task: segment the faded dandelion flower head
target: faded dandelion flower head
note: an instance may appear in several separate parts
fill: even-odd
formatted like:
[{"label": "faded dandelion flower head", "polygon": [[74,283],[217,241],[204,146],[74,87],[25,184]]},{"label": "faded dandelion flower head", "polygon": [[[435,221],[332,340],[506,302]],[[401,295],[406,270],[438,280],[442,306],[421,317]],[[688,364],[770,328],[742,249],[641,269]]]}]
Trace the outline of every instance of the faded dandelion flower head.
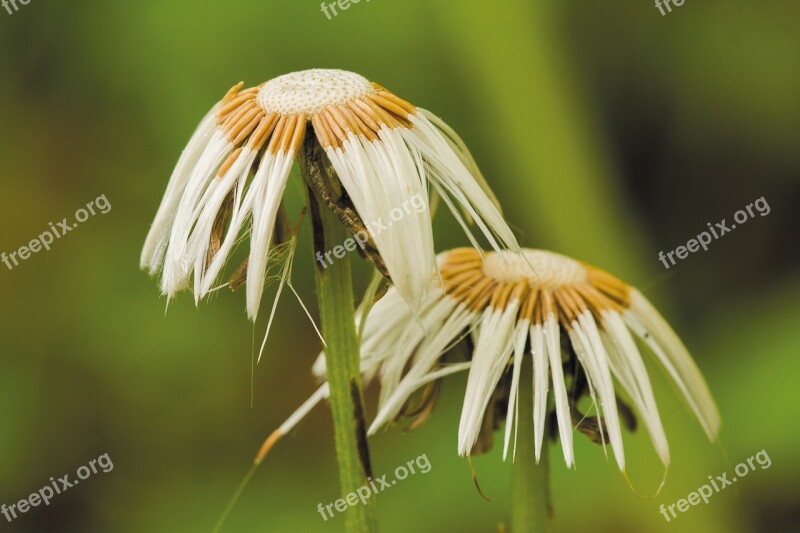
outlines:
[{"label": "faded dandelion flower head", "polygon": [[[311,184],[351,231],[364,222],[387,219],[392,209],[434,192],[442,197],[475,246],[477,242],[465,222],[472,220],[493,248],[517,248],[516,241],[462,140],[441,119],[355,73],[328,69],[314,69],[283,75],[249,89],[237,83],[204,118],[178,161],[142,251],[140,265],[152,274],[161,273],[161,292],[171,298],[182,289],[191,288],[197,301],[214,289],[238,243],[249,236],[250,251],[246,262],[239,269],[247,287],[247,311],[252,320],[257,316],[267,270],[270,247],[275,244],[275,231],[289,174],[304,142],[312,141],[323,151],[339,182],[337,186],[326,190],[324,184]],[[374,249],[381,270],[390,276],[399,294],[418,310],[429,288],[429,277],[436,265],[429,206],[427,200],[423,209],[410,213],[388,231],[370,234],[368,249]]]},{"label": "faded dandelion flower head", "polygon": [[[673,381],[710,440],[716,438],[720,425],[719,413],[703,377],[682,341],[661,315],[640,292],[605,271],[550,251],[523,249],[521,254],[487,252],[484,257],[471,247],[448,251],[437,256],[441,277],[433,279],[420,316],[415,315],[393,287],[374,306],[365,321],[361,352],[361,370],[366,381],[380,382],[379,410],[369,429],[371,434],[405,416],[413,416],[412,429],[430,416],[439,386],[447,375],[468,371],[457,441],[458,453],[464,457],[488,451],[494,431],[504,423],[504,459],[515,444],[520,379],[533,380],[533,403],[535,454],[538,460],[546,433],[556,427],[566,465],[574,466],[573,429],[583,433],[599,444],[610,445],[619,468],[625,470],[622,427],[633,427],[639,416],[664,466],[669,464],[669,448],[652,388],[637,341],[644,344]],[[289,431],[313,405],[327,395],[326,384],[280,428],[281,435]],[[467,339],[467,357],[454,358],[453,346]],[[321,355],[313,371],[324,379],[326,362]],[[578,403],[585,398],[596,416],[581,411]],[[521,375],[525,359],[531,361],[532,375]],[[555,410],[547,409],[551,399]]]}]

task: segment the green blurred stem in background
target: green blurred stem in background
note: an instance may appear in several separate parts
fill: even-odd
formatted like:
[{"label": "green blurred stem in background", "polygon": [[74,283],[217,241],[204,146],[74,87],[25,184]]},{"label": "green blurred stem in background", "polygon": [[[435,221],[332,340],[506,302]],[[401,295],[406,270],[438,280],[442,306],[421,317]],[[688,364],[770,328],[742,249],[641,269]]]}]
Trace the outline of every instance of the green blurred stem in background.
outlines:
[{"label": "green blurred stem in background", "polygon": [[[493,183],[493,173],[483,169],[510,220],[522,228],[521,245],[550,248],[599,264],[628,278],[647,278],[647,266],[641,258],[648,253],[638,220],[624,202],[613,161],[603,142],[603,131],[586,95],[586,90],[574,64],[574,56],[563,33],[565,3],[554,0],[540,0],[533,2],[499,2],[492,4],[490,17],[481,9],[453,9],[449,3],[439,3],[439,16],[446,38],[458,51],[457,60],[463,61],[464,83],[470,86],[464,105],[475,109],[486,133],[479,140],[485,153],[497,158],[497,184]],[[512,182],[501,180],[503,174],[519,177]]]},{"label": "green blurred stem in background", "polygon": [[[371,471],[364,421],[362,382],[359,369],[359,343],[355,326],[355,314],[350,260],[347,254],[324,268],[315,260],[316,286],[322,333],[325,343],[327,378],[330,389],[330,403],[333,419],[337,459],[342,497],[367,484]],[[313,191],[308,189],[308,203],[313,227],[313,253],[326,251],[345,240],[349,235],[337,216],[319,201]],[[367,505],[348,506],[345,516],[345,525],[347,533],[377,532],[377,518],[374,502]],[[299,161],[305,183],[312,181],[310,174],[324,175],[323,155],[308,137]]]},{"label": "green blurred stem in background", "polygon": [[517,441],[512,464],[511,483],[511,533],[539,533],[548,531],[551,511],[550,497],[548,453],[548,443],[546,437],[543,445],[539,465],[535,459],[535,444],[533,424],[533,400],[532,363],[526,359],[522,366],[518,400],[519,416],[517,430]]}]

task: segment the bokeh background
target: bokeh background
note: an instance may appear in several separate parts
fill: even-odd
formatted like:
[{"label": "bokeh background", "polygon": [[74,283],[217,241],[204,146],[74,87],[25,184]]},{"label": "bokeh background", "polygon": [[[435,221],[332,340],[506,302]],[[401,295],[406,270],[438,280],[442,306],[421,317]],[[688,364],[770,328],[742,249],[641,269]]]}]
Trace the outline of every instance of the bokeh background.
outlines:
[{"label": "bokeh background", "polygon": [[[577,438],[577,470],[567,471],[552,453],[554,531],[782,532],[800,529],[798,426],[800,271],[797,230],[800,198],[800,5],[789,0],[764,3],[689,0],[663,17],[651,2],[363,0],[329,21],[314,0],[155,0],[125,1],[34,0],[12,15],[0,9],[0,249],[9,253],[104,193],[113,209],[95,217],[11,271],[0,264],[0,503],[10,504],[106,452],[116,466],[8,524],[0,516],[0,531],[210,531],[262,441],[316,387],[308,370],[321,346],[295,300],[285,297],[265,357],[254,373],[251,408],[251,357],[266,325],[247,323],[242,293],[222,292],[196,309],[188,294],[166,308],[155,283],[137,268],[139,251],[176,159],[198,121],[231,85],[241,80],[252,85],[286,72],[318,66],[355,70],[445,118],[469,144],[525,245],[556,250],[607,268],[651,296],[681,333],[712,386],[725,421],[720,444],[709,444],[658,368],[650,365],[674,457],[666,486],[655,500],[636,496],[598,446]],[[475,492],[467,463],[455,454],[458,417],[465,379],[449,380],[429,425],[409,434],[398,428],[371,439],[374,470],[379,475],[426,453],[433,469],[409,478],[377,497],[382,532],[493,531],[508,518],[508,468],[497,451],[474,461],[488,503]],[[273,451],[229,517],[224,531],[343,531],[343,517],[323,522],[315,507],[336,500],[338,486],[329,413],[324,405]],[[773,463],[667,524],[658,510],[763,449]],[[763,195],[772,211],[757,217],[667,271],[656,258]],[[639,493],[652,495],[662,472],[645,434],[626,439],[630,475]],[[305,232],[293,277],[299,292],[314,310],[312,261]],[[445,212],[435,221],[438,249],[466,243],[455,223]],[[364,288],[369,266],[359,262],[357,287]],[[300,205],[299,186],[289,186],[290,206]]]}]

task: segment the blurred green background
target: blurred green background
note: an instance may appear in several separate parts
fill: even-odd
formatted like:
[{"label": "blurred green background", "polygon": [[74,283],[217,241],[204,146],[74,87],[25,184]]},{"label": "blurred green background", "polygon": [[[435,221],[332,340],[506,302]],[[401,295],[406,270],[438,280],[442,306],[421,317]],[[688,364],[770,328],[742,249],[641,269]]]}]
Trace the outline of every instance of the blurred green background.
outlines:
[{"label": "blurred green background", "polygon": [[[328,21],[317,1],[33,0],[11,16],[0,8],[0,251],[11,252],[103,193],[113,206],[11,271],[0,265],[0,503],[10,504],[107,451],[116,466],[8,524],[0,516],[0,531],[210,531],[263,439],[316,388],[308,370],[321,346],[295,300],[285,296],[264,359],[254,372],[254,407],[251,403],[251,355],[266,326],[246,321],[243,293],[222,292],[196,309],[188,293],[166,308],[155,282],[137,269],[139,251],[177,157],[201,116],[237,81],[253,85],[283,73],[315,66],[357,71],[446,119],[467,141],[525,246],[553,249],[607,268],[653,298],[691,348],[717,399],[724,419],[720,445],[709,444],[656,366],[650,366],[673,455],[666,488],[653,500],[635,495],[599,447],[577,438],[577,470],[567,471],[553,452],[554,531],[691,531],[713,532],[798,531],[800,514],[798,438],[800,276],[797,230],[800,195],[800,4],[788,0],[765,3],[690,0],[663,17],[651,2],[362,0]],[[379,475],[426,453],[433,469],[408,478],[377,497],[382,532],[492,531],[508,518],[508,466],[496,451],[474,460],[488,503],[475,492],[467,463],[456,455],[457,425],[465,379],[446,381],[442,399],[427,427],[409,434],[398,428],[372,438],[373,468]],[[315,508],[339,497],[328,406],[319,408],[272,452],[231,514],[224,531],[343,531],[343,516],[324,522]],[[762,449],[774,463],[667,524],[657,506],[674,502]],[[666,271],[655,254],[674,248],[763,195],[772,211],[757,217]],[[661,476],[660,466],[645,434],[626,438],[630,475],[639,493],[652,494]],[[308,239],[304,233],[293,280],[313,312],[313,278]],[[466,243],[456,225],[445,212],[436,221],[437,249]],[[360,261],[357,286],[364,287],[369,269]],[[294,186],[288,189],[295,210],[302,198]],[[374,414],[375,390],[368,390],[369,412]]]}]

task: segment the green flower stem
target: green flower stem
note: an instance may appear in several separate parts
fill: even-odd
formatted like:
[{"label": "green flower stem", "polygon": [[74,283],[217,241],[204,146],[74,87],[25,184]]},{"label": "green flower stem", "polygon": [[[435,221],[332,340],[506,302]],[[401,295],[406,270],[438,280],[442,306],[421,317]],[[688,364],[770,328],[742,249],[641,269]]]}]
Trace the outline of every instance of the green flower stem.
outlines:
[{"label": "green flower stem", "polygon": [[[325,268],[317,260],[317,252],[325,253],[344,241],[349,235],[336,215],[322,205],[313,191],[308,190],[308,199],[313,229],[317,297],[325,346],[326,362],[341,492],[343,498],[368,483],[367,478],[371,473],[364,418],[362,384],[359,369],[359,343],[356,331],[351,270],[349,255],[338,258]],[[377,532],[377,520],[375,502],[371,501],[366,505],[357,504],[348,507],[345,516],[346,531],[350,533]],[[307,184],[311,176],[330,171],[324,167],[321,151],[307,142],[301,160],[301,171]]]},{"label": "green flower stem", "polygon": [[540,464],[536,464],[534,446],[533,411],[533,391],[531,362],[527,359],[522,365],[518,399],[519,415],[516,454],[511,473],[511,533],[541,533],[549,530],[549,521],[551,512],[548,461],[548,442],[543,443]]}]

